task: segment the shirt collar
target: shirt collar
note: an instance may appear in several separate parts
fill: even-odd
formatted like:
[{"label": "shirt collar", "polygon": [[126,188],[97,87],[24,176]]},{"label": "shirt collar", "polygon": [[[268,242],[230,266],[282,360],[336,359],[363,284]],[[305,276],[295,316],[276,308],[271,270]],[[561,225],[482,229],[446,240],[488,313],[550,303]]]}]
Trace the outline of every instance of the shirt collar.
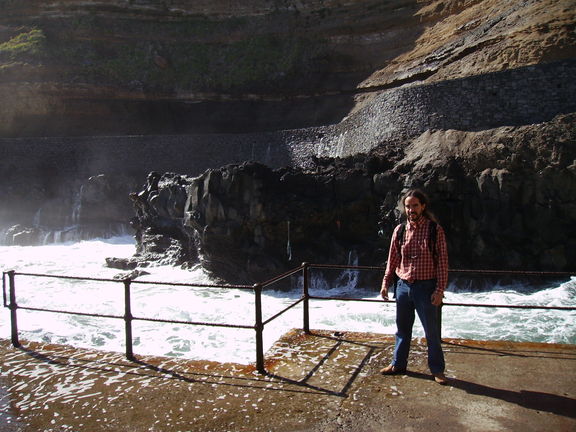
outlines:
[{"label": "shirt collar", "polygon": [[409,223],[410,227],[414,228],[414,229],[419,227],[426,223],[428,219],[424,216],[423,216],[416,222],[409,221]]}]

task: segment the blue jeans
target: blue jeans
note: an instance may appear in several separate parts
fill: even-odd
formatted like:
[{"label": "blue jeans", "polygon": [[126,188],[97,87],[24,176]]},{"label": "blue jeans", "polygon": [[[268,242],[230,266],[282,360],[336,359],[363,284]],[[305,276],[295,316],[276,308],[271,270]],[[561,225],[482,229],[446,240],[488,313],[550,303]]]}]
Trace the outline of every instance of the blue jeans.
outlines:
[{"label": "blue jeans", "polygon": [[438,325],[438,307],[431,304],[431,298],[436,286],[436,280],[417,281],[410,283],[399,279],[396,289],[396,319],[397,329],[394,356],[392,364],[400,369],[406,369],[412,336],[412,331],[416,311],[423,326],[427,342],[428,352],[428,364],[430,371],[434,374],[444,372],[445,365]]}]

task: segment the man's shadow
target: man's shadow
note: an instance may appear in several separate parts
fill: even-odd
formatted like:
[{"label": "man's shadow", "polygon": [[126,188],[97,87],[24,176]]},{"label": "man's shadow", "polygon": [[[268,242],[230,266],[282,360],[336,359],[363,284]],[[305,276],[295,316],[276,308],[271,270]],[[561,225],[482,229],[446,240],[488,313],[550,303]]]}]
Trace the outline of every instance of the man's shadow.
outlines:
[{"label": "man's shadow", "polygon": [[576,418],[576,400],[571,398],[554,394],[527,390],[514,391],[494,388],[471,382],[454,379],[449,383],[453,387],[461,389],[468,393],[481,395],[501,400],[521,406],[529,409],[546,412],[571,418]]},{"label": "man's shadow", "polygon": [[[500,400],[534,410],[548,412],[553,414],[571,418],[576,418],[576,399],[559,395],[528,390],[523,390],[517,391],[495,388],[476,383],[452,378],[447,385],[449,386],[463,390],[470,394],[484,396]],[[430,379],[429,375],[419,373],[407,372],[409,376],[425,379]]]}]

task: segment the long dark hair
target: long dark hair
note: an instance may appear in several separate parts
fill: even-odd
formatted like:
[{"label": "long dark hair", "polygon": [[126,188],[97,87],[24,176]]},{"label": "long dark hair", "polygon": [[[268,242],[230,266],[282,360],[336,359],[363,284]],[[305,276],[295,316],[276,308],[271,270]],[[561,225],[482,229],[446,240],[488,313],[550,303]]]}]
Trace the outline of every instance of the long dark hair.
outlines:
[{"label": "long dark hair", "polygon": [[423,212],[423,216],[437,223],[439,223],[435,215],[431,212],[430,207],[430,200],[426,194],[422,190],[418,189],[412,189],[405,193],[401,202],[401,204],[405,214],[405,208],[404,204],[406,199],[410,197],[417,198],[421,204],[425,205],[425,208]]}]

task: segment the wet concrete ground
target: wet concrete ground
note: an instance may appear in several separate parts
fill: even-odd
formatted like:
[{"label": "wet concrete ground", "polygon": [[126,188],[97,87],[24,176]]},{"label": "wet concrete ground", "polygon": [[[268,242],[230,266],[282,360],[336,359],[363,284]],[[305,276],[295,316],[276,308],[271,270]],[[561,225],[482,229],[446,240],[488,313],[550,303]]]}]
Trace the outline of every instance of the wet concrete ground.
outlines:
[{"label": "wet concrete ground", "polygon": [[396,376],[382,376],[378,370],[389,364],[394,339],[390,336],[362,333],[313,332],[310,336],[294,329],[276,343],[266,355],[267,376],[258,374],[252,366],[139,355],[136,362],[127,361],[122,354],[35,343],[23,343],[23,348],[13,348],[7,340],[0,340],[0,432],[11,432],[188,431],[321,431],[325,432],[428,431],[576,431],[576,345],[446,340],[444,346],[450,380],[449,386],[440,386],[432,380],[426,366],[426,348],[422,341],[414,340],[408,374]]}]

